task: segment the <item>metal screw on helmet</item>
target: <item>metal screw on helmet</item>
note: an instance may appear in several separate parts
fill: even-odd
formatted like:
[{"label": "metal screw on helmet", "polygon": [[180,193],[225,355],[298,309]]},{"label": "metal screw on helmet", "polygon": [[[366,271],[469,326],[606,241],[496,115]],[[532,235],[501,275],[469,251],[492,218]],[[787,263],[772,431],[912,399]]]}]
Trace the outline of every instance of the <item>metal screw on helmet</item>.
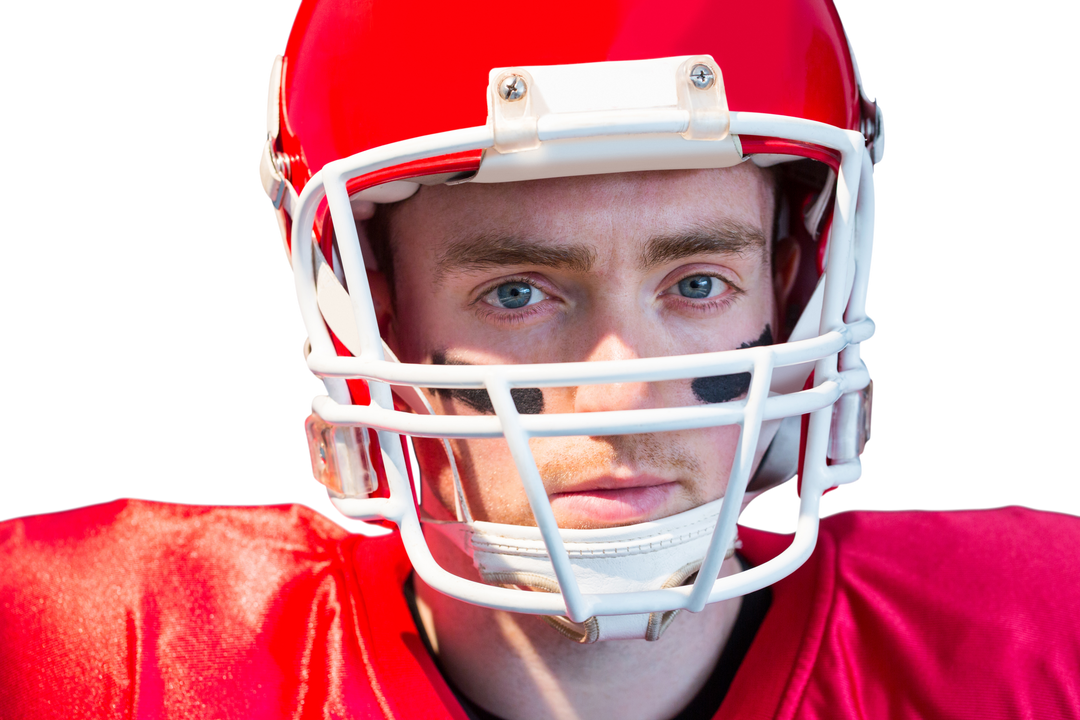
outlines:
[{"label": "metal screw on helmet", "polygon": [[499,93],[502,98],[507,101],[512,102],[519,100],[525,95],[527,87],[524,78],[519,75],[513,74],[505,77],[499,82]]},{"label": "metal screw on helmet", "polygon": [[708,65],[702,64],[695,64],[691,70],[690,75],[691,80],[697,89],[709,89],[715,80],[715,75],[712,69]]}]

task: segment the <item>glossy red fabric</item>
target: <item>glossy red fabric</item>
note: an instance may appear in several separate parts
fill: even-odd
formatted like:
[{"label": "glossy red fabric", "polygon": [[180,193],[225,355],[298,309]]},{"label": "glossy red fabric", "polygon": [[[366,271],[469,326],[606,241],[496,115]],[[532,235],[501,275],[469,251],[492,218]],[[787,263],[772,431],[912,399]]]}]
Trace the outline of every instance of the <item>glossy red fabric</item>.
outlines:
[{"label": "glossy red fabric", "polygon": [[[352,536],[303,507],[209,508],[119,500],[110,504],[0,523],[0,718],[465,718],[424,650],[399,589],[410,569],[396,536],[374,539]],[[1080,524],[1074,517],[1014,509],[957,513],[855,513],[824,519],[817,551],[805,567],[775,586],[773,604],[717,718],[1080,718],[1080,581],[1073,569]],[[757,564],[779,552],[787,538],[743,529],[744,554]]]},{"label": "glossy red fabric", "polygon": [[192,507],[128,500],[0,524],[0,718],[423,718],[466,718],[419,641],[399,590],[411,569],[397,540],[354,537],[304,507],[224,508]]},{"label": "glossy red fabric", "polygon": [[[717,720],[764,718],[833,719],[939,719],[1003,720],[1080,718],[1080,575],[1076,570],[1076,548],[1080,546],[1080,518],[1019,508],[955,512],[848,513],[823,519],[816,552],[804,567],[774,587],[774,602],[731,688]],[[756,565],[780,552],[788,538],[742,529],[743,553]]]}]

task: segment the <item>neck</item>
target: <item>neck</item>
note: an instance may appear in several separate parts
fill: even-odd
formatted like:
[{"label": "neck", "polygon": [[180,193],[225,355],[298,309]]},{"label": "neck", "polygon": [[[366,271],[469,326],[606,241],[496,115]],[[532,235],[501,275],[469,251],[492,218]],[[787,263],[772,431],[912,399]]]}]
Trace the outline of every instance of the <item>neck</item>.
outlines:
[{"label": "neck", "polygon": [[[558,719],[605,717],[648,720],[675,716],[698,692],[709,677],[731,633],[742,598],[709,605],[700,613],[681,612],[658,641],[626,640],[581,644],[565,639],[539,616],[502,612],[470,605],[438,593],[416,578],[417,602],[424,628],[446,674],[462,693],[486,710],[507,720]],[[455,548],[444,548],[439,561],[452,572],[473,576],[474,572],[469,558]],[[725,561],[722,574],[731,574],[739,569],[735,558]],[[659,674],[656,669],[667,667],[679,671]]]}]

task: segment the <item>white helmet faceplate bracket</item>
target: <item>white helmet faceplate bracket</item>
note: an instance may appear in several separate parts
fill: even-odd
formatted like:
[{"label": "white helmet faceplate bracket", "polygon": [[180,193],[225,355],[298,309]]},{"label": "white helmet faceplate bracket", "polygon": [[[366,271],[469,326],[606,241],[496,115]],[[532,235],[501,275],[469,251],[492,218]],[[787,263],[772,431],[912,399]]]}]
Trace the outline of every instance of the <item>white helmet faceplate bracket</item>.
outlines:
[{"label": "white helmet faceplate bracket", "polygon": [[[810,556],[816,541],[820,497],[825,490],[859,478],[869,376],[859,356],[859,344],[874,333],[864,311],[873,225],[872,165],[862,134],[811,121],[753,113],[728,112],[720,67],[708,56],[582,65],[492,69],[488,124],[394,143],[329,163],[308,182],[301,195],[283,201],[295,208],[291,254],[298,297],[310,340],[309,368],[324,381],[328,394],[313,401],[313,411],[331,428],[364,427],[376,431],[389,497],[331,496],[337,508],[350,517],[394,521],[416,572],[432,587],[455,598],[494,609],[564,617],[563,629],[576,638],[656,637],[677,610],[699,611],[707,604],[759,590],[791,573]],[[728,167],[743,162],[740,134],[818,145],[840,153],[832,221],[823,276],[792,336],[785,343],[714,353],[628,360],[527,365],[463,366],[400,364],[387,355],[379,333],[354,214],[357,203],[400,200],[416,191],[415,181],[405,180],[349,194],[347,181],[405,163],[470,151],[485,152],[473,183],[646,170]],[[654,523],[595,531],[559,530],[528,442],[530,437],[621,435],[719,426],[740,425],[738,446],[724,499]],[[428,524],[430,530],[450,536],[471,556],[484,583],[454,575],[435,562],[422,530],[410,437],[506,439],[537,524],[529,528],[471,521],[458,481],[458,523]],[[750,389],[744,400],[684,407],[583,413],[519,415],[510,390],[687,379],[750,372]],[[721,566],[736,542],[736,524],[752,473],[778,432],[786,447],[769,453],[758,472],[774,473],[773,483],[791,478],[798,453],[799,417],[810,415],[803,461],[798,529],[789,547],[765,564],[719,578]],[[418,388],[487,389],[495,415],[446,417],[432,414]],[[317,210],[324,197],[334,221],[340,277],[331,271],[313,239]],[[353,406],[346,378],[367,380],[372,403]],[[513,75],[525,84],[524,98],[499,89]],[[354,356],[338,357],[328,326]],[[709,68],[715,79],[701,88],[700,65]],[[394,410],[394,391],[414,412]],[[802,389],[812,370],[814,387]]]}]

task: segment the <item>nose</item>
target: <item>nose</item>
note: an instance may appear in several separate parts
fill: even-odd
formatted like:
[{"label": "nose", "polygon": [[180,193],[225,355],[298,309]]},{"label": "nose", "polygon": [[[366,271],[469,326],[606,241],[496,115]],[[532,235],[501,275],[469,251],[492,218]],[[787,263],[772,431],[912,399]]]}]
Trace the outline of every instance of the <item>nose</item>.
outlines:
[{"label": "nose", "polygon": [[[575,389],[574,408],[576,412],[591,412],[638,409],[652,407],[654,402],[651,384],[646,382],[622,382],[624,383],[579,386]],[[621,335],[612,333],[601,338],[594,346],[585,359],[589,361],[614,360],[627,360],[642,357]]]}]

